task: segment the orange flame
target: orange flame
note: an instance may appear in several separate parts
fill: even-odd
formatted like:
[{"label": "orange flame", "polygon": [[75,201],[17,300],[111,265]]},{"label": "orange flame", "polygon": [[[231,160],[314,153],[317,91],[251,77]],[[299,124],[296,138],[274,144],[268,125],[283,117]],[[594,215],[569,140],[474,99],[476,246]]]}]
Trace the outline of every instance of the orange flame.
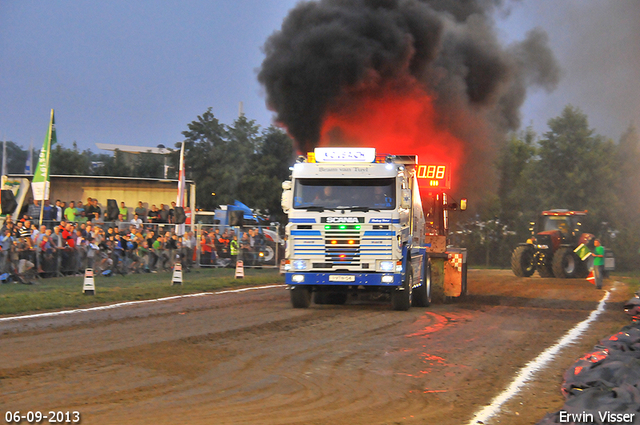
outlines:
[{"label": "orange flame", "polygon": [[432,97],[416,84],[408,88],[397,89],[392,87],[347,92],[328,113],[325,118],[321,129],[320,146],[350,146],[375,147],[378,154],[417,155],[421,164],[432,163],[450,163],[454,174],[461,163],[463,154],[463,143],[449,132],[445,126],[439,123],[438,115],[435,110]]}]

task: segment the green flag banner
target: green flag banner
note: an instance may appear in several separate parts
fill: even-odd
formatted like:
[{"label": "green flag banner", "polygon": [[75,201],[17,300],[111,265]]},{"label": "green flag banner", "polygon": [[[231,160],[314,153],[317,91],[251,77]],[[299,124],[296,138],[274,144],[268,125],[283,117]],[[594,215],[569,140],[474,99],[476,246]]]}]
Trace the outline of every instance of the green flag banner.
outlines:
[{"label": "green flag banner", "polygon": [[52,108],[50,123],[39,157],[35,172],[34,178],[32,182],[32,190],[35,200],[39,200],[43,201],[49,199],[50,185],[49,166],[50,152],[52,145],[56,143],[57,141],[54,117],[54,111]]},{"label": "green flag banner", "polygon": [[584,244],[580,244],[574,251],[582,261],[584,261],[592,254],[588,247]]}]

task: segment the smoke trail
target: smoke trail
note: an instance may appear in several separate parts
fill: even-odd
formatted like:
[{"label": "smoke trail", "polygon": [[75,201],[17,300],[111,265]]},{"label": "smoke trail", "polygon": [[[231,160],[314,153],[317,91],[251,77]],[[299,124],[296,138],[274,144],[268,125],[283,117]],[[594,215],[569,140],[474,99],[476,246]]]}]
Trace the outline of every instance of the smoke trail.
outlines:
[{"label": "smoke trail", "polygon": [[[466,171],[475,173],[490,165],[500,136],[520,126],[519,110],[531,85],[552,90],[558,82],[560,72],[543,32],[534,29],[522,43],[505,47],[498,42],[491,14],[497,10],[504,10],[502,2],[497,0],[431,0],[319,0],[299,3],[284,20],[281,30],[274,33],[264,45],[265,57],[258,78],[266,90],[268,107],[276,112],[276,121],[285,127],[303,153],[322,143],[333,144],[350,141],[359,130],[349,123],[361,122],[360,132],[387,118],[386,129],[406,127],[407,118],[391,106],[403,98],[408,102],[422,102],[423,107],[414,110],[416,132],[401,145],[410,150],[422,144],[436,146],[420,135],[425,128],[440,142],[455,144],[460,157],[457,161]],[[381,107],[379,113],[371,112],[372,107]],[[448,131],[453,137],[438,137]]]}]

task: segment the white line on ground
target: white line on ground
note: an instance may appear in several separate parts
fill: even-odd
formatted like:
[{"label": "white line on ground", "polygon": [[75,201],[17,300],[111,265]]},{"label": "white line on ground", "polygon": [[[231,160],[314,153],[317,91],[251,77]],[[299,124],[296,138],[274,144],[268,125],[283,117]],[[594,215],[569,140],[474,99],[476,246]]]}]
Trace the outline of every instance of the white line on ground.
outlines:
[{"label": "white line on ground", "polygon": [[490,404],[478,412],[467,425],[475,425],[479,423],[484,423],[499,412],[501,406],[523,389],[526,383],[531,380],[535,373],[537,372],[553,359],[558,353],[564,347],[573,343],[603,311],[610,292],[606,291],[597,308],[583,321],[578,324],[567,333],[554,345],[550,347],[543,352],[517,372],[515,380],[500,394],[494,398]]},{"label": "white line on ground", "polygon": [[211,295],[217,295],[231,293],[235,293],[255,290],[268,289],[282,287],[287,285],[265,285],[267,286],[250,287],[232,290],[227,290],[215,292],[208,292],[174,296],[154,299],[135,301],[125,302],[89,308],[68,310],[17,316],[15,316],[0,318],[0,322],[4,322],[36,318],[50,317],[64,315],[87,312],[113,309],[123,307],[147,303],[168,301],[177,299],[197,297]]}]

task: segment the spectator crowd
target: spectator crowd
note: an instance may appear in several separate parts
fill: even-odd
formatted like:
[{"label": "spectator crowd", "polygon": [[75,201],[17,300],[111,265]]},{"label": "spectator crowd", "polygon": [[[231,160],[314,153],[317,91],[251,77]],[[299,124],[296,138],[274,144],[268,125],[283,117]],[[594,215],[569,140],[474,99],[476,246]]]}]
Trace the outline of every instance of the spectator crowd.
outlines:
[{"label": "spectator crowd", "polygon": [[[93,268],[95,273],[105,274],[152,273],[171,270],[176,262],[180,262],[185,272],[191,269],[197,256],[195,250],[200,249],[200,265],[219,267],[235,267],[236,259],[243,258],[246,265],[259,265],[266,245],[263,233],[257,227],[240,232],[240,241],[234,229],[219,226],[214,229],[203,230],[198,241],[195,232],[176,233],[174,201],[170,207],[160,204],[159,208],[154,205],[147,211],[141,200],[130,218],[129,209],[121,201],[116,220],[114,210],[109,214],[103,211],[95,198],[88,198],[86,203],[72,201],[68,203],[56,200],[54,206],[46,202],[42,212],[37,201],[29,200],[27,205],[20,213],[20,219],[15,223],[10,216],[6,217],[0,230],[0,276],[0,280],[6,280],[7,276],[31,276],[48,277],[64,275],[82,275],[86,268]],[[39,224],[40,214],[43,221]]]},{"label": "spectator crowd", "polygon": [[102,224],[114,222],[118,227],[126,227],[130,224],[139,225],[144,223],[155,224],[175,224],[177,220],[175,212],[176,202],[171,202],[170,207],[160,203],[159,209],[154,203],[149,210],[143,206],[143,202],[139,201],[137,206],[129,214],[129,208],[125,206],[125,202],[121,202],[116,211],[109,211],[100,206],[97,199],[89,197],[85,203],[72,201],[68,203],[57,199],[53,205],[48,201],[44,201],[44,208],[41,212],[39,201],[30,199],[20,212],[19,216],[21,221],[28,220],[37,224],[41,216],[43,223],[52,223],[64,221],[70,222]]}]

